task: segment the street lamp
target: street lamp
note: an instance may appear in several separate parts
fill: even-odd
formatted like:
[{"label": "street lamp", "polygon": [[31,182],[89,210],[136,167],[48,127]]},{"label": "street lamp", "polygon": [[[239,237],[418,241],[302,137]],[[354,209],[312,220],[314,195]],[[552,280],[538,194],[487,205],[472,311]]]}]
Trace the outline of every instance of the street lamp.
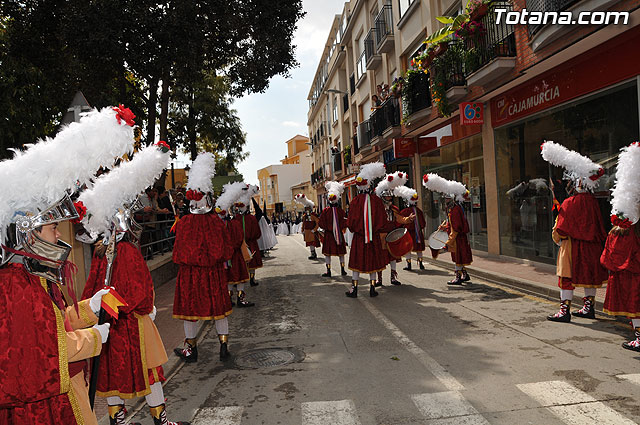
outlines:
[{"label": "street lamp", "polygon": [[328,89],[324,91],[326,92],[324,93],[329,93],[344,94],[348,94],[348,92],[343,91],[335,89]]}]

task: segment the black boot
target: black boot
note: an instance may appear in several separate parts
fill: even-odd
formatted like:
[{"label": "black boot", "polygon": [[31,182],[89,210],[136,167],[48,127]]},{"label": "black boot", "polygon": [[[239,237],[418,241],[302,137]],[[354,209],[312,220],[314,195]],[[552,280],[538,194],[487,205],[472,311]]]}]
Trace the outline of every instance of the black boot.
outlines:
[{"label": "black boot", "polygon": [[462,279],[462,274],[460,271],[456,271],[455,278],[452,280],[447,282],[448,285],[462,285],[463,280]]},{"label": "black boot", "polygon": [[323,277],[331,277],[331,272],[330,265],[326,265],[326,270],[327,268],[326,272],[321,275]]},{"label": "black boot", "polygon": [[374,297],[378,296],[378,292],[375,290],[376,282],[375,280],[371,280],[370,285],[370,297]]},{"label": "black boot", "polygon": [[352,286],[349,291],[346,291],[345,294],[348,297],[353,298],[357,298],[358,281],[357,280],[353,280],[352,282]]},{"label": "black boot", "polygon": [[393,270],[391,270],[391,284],[394,285],[398,286],[401,285],[401,282],[397,280],[397,271]]},{"label": "black boot", "polygon": [[223,361],[228,360],[230,356],[230,354],[228,350],[228,335],[219,335],[220,347],[220,360]]},{"label": "black boot", "polygon": [[308,258],[309,260],[313,260],[317,259],[317,255],[316,252],[312,252],[310,256]]},{"label": "black boot", "polygon": [[344,267],[344,264],[341,264],[341,274],[342,276],[346,276],[347,274],[347,273]]},{"label": "black boot", "polygon": [[[110,421],[110,425],[124,425],[126,424],[125,420],[126,412],[124,405],[108,405],[108,412]],[[141,425],[140,423],[136,422],[129,422],[129,425]]]},{"label": "black boot", "polygon": [[409,260],[407,260],[407,266],[402,269],[406,271],[411,271],[412,269],[411,265],[411,261]]},{"label": "black boot", "polygon": [[239,308],[243,308],[256,306],[255,305],[255,303],[246,301],[246,294],[243,290],[238,292],[238,297],[237,304]]},{"label": "black boot", "polygon": [[382,281],[383,277],[383,273],[382,271],[378,271],[377,274],[378,279],[376,283],[376,281],[372,281],[375,282],[375,287],[383,287],[383,283]]},{"label": "black boot", "polygon": [[578,317],[591,319],[595,319],[595,311],[594,307],[595,297],[591,296],[583,297],[584,306],[578,311],[572,312],[572,315]]},{"label": "black boot", "polygon": [[635,335],[636,339],[629,342],[625,342],[621,345],[626,349],[627,349],[640,352],[640,328],[635,328]]},{"label": "black boot", "polygon": [[168,421],[166,412],[165,407],[165,403],[155,407],[150,407],[150,411],[154,421],[154,425],[190,425],[190,423],[185,421],[177,421],[179,422]]},{"label": "black boot", "polygon": [[250,278],[250,286],[253,287],[258,286],[259,284],[259,283],[255,281],[255,275],[251,275]]},{"label": "black boot", "polygon": [[425,270],[425,267],[422,260],[419,259],[418,262],[420,271],[421,270]]},{"label": "black boot", "polygon": [[547,320],[556,322],[569,323],[571,320],[571,314],[570,310],[571,300],[563,300],[560,306],[560,310],[556,313],[547,317]]},{"label": "black boot", "polygon": [[465,270],[463,270],[462,273],[462,282],[466,282],[470,281],[470,277],[467,271]]},{"label": "black boot", "polygon": [[228,290],[229,296],[231,300],[231,303],[232,307],[235,306],[235,302],[233,300],[233,291],[229,290],[229,292]]},{"label": "black boot", "polygon": [[187,338],[185,340],[183,348],[175,348],[174,351],[175,354],[186,362],[191,363],[196,362],[198,358],[198,354],[196,342],[197,341],[194,337],[193,339]]}]

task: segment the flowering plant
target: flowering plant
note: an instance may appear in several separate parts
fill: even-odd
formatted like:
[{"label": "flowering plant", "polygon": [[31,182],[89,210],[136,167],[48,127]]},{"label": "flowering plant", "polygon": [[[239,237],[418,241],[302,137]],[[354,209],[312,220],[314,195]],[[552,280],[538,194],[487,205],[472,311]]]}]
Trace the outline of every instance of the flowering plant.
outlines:
[{"label": "flowering plant", "polygon": [[485,14],[488,7],[491,3],[491,0],[488,1],[484,0],[468,0],[465,10],[465,13],[475,18]]},{"label": "flowering plant", "polygon": [[484,26],[481,22],[473,20],[469,20],[461,24],[460,28],[456,29],[455,35],[460,38],[467,39],[474,39],[486,33],[486,30]]}]

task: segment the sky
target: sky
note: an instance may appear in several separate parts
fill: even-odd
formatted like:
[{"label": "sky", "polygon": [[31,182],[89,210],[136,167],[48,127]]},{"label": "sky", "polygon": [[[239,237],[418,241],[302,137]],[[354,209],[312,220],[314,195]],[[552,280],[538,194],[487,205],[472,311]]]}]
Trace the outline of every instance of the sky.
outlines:
[{"label": "sky", "polygon": [[308,104],[307,97],[335,15],[343,13],[344,1],[338,0],[303,0],[303,7],[306,14],[298,23],[294,38],[296,49],[296,58],[300,65],[291,72],[290,78],[274,77],[271,81],[269,89],[264,94],[253,94],[236,100],[233,106],[237,111],[243,128],[247,135],[247,143],[244,150],[249,153],[248,158],[239,165],[238,169],[248,183],[257,184],[257,170],[272,164],[279,164],[286,154],[286,141],[297,134],[308,136],[307,120]]}]

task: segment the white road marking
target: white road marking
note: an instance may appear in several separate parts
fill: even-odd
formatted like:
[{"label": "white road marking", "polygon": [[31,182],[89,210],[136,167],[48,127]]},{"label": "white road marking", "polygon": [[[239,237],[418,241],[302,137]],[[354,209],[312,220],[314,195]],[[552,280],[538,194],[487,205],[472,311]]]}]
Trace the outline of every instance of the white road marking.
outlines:
[{"label": "white road marking", "polygon": [[412,354],[450,391],[461,391],[465,387],[459,382],[443,367],[434,359],[412,341],[381,312],[370,302],[365,298],[359,296],[359,299],[370,312],[383,326],[387,328],[403,347]]},{"label": "white road marking", "polygon": [[520,390],[537,401],[552,412],[567,424],[576,425],[594,424],[603,425],[620,425],[627,424],[631,425],[635,423],[591,396],[563,381],[549,381],[516,385]]},{"label": "white road marking", "polygon": [[227,407],[203,408],[198,412],[191,425],[240,425],[244,408],[237,406],[231,406]]},{"label": "white road marking", "polygon": [[310,402],[302,403],[301,407],[302,413],[302,425],[360,425],[354,402],[351,400],[342,400],[340,401],[330,401]]},{"label": "white road marking", "polygon": [[624,375],[617,375],[617,378],[624,379],[633,383],[637,385],[640,385],[640,374],[628,374]]},{"label": "white road marking", "polygon": [[448,424],[485,425],[489,424],[485,418],[464,398],[462,394],[456,391],[449,391],[445,392],[418,394],[410,396],[414,403],[423,416],[429,420],[428,424],[434,424],[443,425]]}]

